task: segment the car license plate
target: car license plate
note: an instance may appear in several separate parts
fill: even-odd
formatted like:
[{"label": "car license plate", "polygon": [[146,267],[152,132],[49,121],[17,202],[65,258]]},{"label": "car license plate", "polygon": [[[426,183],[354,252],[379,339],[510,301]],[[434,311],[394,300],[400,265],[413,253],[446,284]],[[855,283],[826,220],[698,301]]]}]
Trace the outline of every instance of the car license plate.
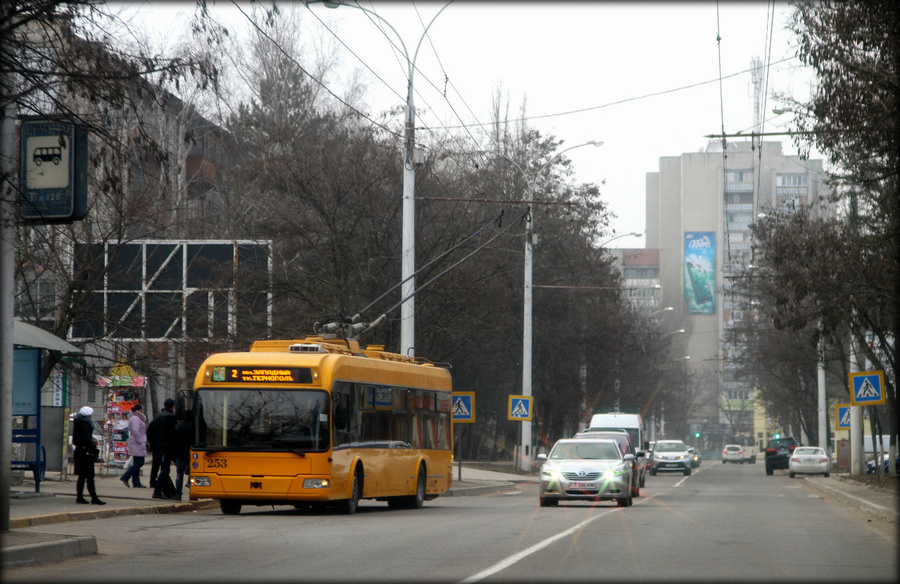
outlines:
[{"label": "car license plate", "polygon": [[575,482],[570,484],[570,488],[575,489],[594,489],[595,487],[594,483],[584,482]]},{"label": "car license plate", "polygon": [[665,463],[667,464],[662,465],[667,468],[671,468],[679,466],[678,464],[674,463]]}]

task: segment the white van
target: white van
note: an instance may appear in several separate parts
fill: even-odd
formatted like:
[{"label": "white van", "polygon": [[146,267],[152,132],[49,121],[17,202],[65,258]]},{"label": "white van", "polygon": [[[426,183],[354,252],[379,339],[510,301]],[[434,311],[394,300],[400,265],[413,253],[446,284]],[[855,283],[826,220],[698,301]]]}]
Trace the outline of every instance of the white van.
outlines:
[{"label": "white van", "polygon": [[589,427],[584,431],[598,431],[623,430],[627,432],[631,438],[634,445],[643,450],[648,450],[648,445],[644,442],[642,417],[638,414],[629,414],[618,412],[613,413],[594,414],[591,419]]}]

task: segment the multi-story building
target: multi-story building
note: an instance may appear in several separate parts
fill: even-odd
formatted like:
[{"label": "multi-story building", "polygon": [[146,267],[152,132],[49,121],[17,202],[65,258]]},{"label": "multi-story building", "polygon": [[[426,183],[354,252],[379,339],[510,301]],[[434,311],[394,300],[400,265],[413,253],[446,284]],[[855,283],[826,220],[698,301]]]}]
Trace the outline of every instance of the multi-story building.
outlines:
[{"label": "multi-story building", "polygon": [[765,209],[789,209],[809,205],[815,214],[824,210],[823,161],[805,160],[796,155],[783,154],[781,142],[729,142],[724,149],[721,141],[711,141],[704,151],[660,158],[658,171],[646,175],[646,217],[647,247],[659,251],[660,306],[673,307],[667,317],[668,325],[686,329],[683,348],[691,358],[687,365],[699,385],[687,420],[691,439],[696,431],[701,434],[700,443],[707,448],[717,448],[728,437],[752,435],[756,442],[766,430],[754,422],[754,388],[752,382],[741,375],[734,360],[741,348],[740,325],[752,315],[752,307],[745,298],[732,294],[731,285],[753,261],[750,226]]},{"label": "multi-story building", "polygon": [[660,309],[661,287],[659,272],[659,250],[642,248],[622,248],[609,250],[612,255],[617,258],[623,277],[625,295],[635,307],[647,313]]}]

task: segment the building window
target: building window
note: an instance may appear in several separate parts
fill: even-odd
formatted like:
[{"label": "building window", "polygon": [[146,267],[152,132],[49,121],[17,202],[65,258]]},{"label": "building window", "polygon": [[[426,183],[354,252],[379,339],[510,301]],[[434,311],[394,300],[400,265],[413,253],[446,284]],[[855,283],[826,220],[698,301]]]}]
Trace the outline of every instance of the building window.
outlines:
[{"label": "building window", "polygon": [[731,170],[725,172],[725,189],[726,193],[745,192],[753,192],[754,175],[752,170]]},{"label": "building window", "polygon": [[776,198],[779,207],[783,210],[789,210],[796,209],[801,205],[808,195],[808,184],[807,174],[803,173],[794,173],[790,174],[776,174]]},{"label": "building window", "polygon": [[646,279],[654,279],[659,277],[659,268],[655,267],[623,267],[623,274],[624,278],[629,280]]}]

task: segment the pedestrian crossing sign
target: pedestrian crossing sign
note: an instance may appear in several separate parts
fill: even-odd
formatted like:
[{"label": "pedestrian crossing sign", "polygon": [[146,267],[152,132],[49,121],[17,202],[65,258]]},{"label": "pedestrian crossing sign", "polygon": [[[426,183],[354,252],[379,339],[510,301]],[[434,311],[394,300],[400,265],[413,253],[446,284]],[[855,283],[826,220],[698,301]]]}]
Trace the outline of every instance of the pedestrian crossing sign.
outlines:
[{"label": "pedestrian crossing sign", "polygon": [[850,413],[852,404],[835,404],[834,408],[835,430],[851,430]]},{"label": "pedestrian crossing sign", "polygon": [[868,371],[870,372],[849,373],[849,383],[851,390],[851,404],[855,406],[872,405],[881,405],[886,403],[882,371]]},{"label": "pedestrian crossing sign", "polygon": [[510,395],[509,398],[508,420],[525,421],[532,421],[532,404],[533,398],[530,396],[514,395]]},{"label": "pedestrian crossing sign", "polygon": [[452,421],[455,423],[475,423],[475,396],[474,392],[452,392],[452,405],[451,409],[452,415]]}]

